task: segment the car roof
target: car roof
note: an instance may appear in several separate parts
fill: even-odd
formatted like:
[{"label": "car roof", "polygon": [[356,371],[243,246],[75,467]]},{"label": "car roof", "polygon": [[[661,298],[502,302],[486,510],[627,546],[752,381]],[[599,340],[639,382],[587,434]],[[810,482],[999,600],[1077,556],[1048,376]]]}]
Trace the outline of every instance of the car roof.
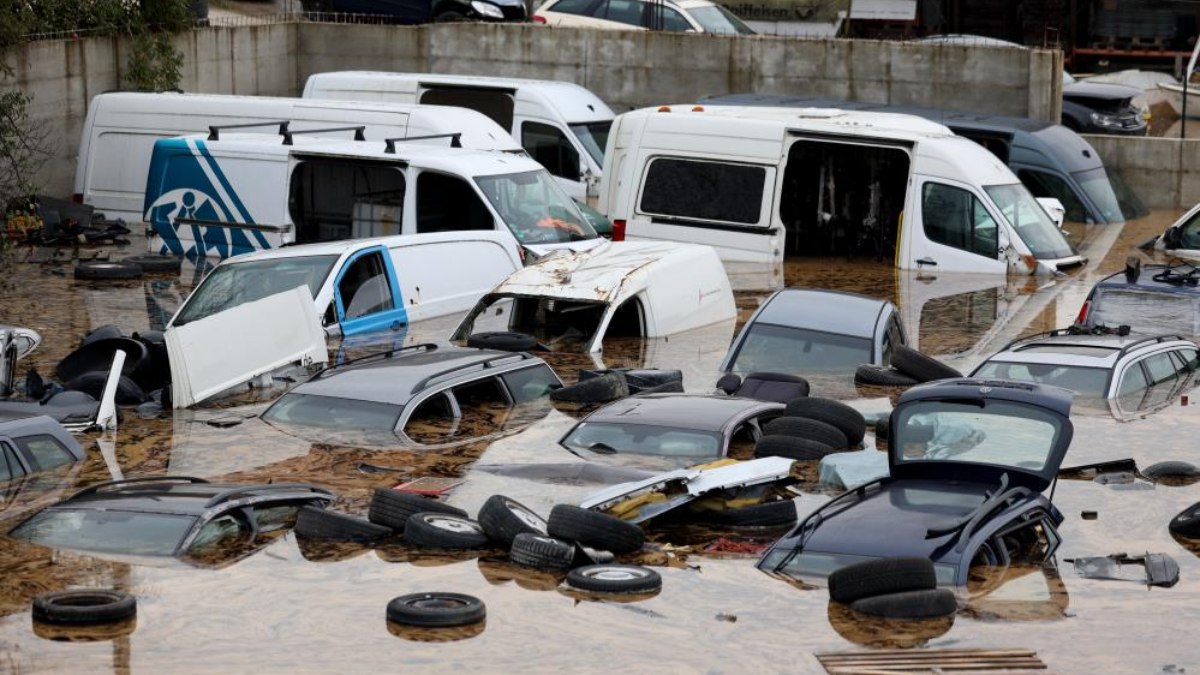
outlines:
[{"label": "car roof", "polygon": [[730,420],[750,413],[784,408],[781,404],[725,395],[663,393],[629,397],[604,406],[584,418],[581,422],[616,424],[651,425],[684,428],[699,431],[720,432]]},{"label": "car roof", "polygon": [[291,245],[273,249],[265,249],[237,255],[223,260],[220,264],[236,264],[267,259],[277,259],[322,256],[327,255],[338,256],[355,251],[377,246],[397,246],[444,242],[454,242],[476,240],[484,240],[502,243],[506,241],[503,234],[488,230],[393,235],[361,239],[351,239]]},{"label": "car roof", "polygon": [[1095,289],[1120,289],[1167,293],[1194,294],[1200,293],[1198,286],[1185,283],[1173,283],[1168,281],[1154,279],[1159,273],[1169,271],[1177,271],[1182,274],[1192,270],[1197,270],[1197,277],[1200,281],[1200,269],[1185,263],[1180,265],[1148,264],[1142,266],[1140,274],[1135,281],[1130,282],[1124,271],[1114,273],[1102,279],[1095,284]]},{"label": "car roof", "polygon": [[886,309],[893,305],[889,302],[854,293],[814,289],[786,288],[778,291],[768,299],[760,309],[754,323],[765,323],[837,334],[861,336],[873,338],[880,315]]},{"label": "car roof", "polygon": [[1195,343],[1174,335],[1150,336],[1136,334],[1122,335],[1101,334],[1097,335],[1089,334],[1073,335],[1067,334],[1026,338],[1010,344],[1005,349],[990,357],[986,361],[1056,364],[1109,368],[1113,367],[1121,357],[1163,344],[1179,343],[1179,346],[1189,345],[1195,347]]},{"label": "car roof", "polygon": [[[295,500],[298,496],[295,491],[301,487],[295,484],[246,484],[214,483],[192,478],[163,476],[157,477],[107,482],[92,485],[48,508],[57,509],[89,508],[191,516],[198,516],[227,500],[212,501],[222,495],[228,497],[265,497],[275,493],[283,500]],[[313,496],[331,498],[330,494],[322,491],[312,491]],[[316,490],[315,486],[303,486],[312,490]]]},{"label": "car roof", "polygon": [[541,359],[525,353],[453,346],[439,346],[426,344],[375,354],[340,365],[324,369],[305,382],[293,388],[289,393],[332,397],[403,406],[432,383],[456,384],[544,363]]}]

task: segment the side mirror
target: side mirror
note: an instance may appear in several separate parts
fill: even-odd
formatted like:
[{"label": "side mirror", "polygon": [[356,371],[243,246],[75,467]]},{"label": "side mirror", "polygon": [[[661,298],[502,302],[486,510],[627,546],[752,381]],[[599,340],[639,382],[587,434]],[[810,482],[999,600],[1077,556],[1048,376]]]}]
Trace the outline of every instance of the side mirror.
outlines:
[{"label": "side mirror", "polygon": [[1057,227],[1061,229],[1064,223],[1065,217],[1065,208],[1059,199],[1050,197],[1038,197],[1037,200],[1044,210],[1050,217]]}]

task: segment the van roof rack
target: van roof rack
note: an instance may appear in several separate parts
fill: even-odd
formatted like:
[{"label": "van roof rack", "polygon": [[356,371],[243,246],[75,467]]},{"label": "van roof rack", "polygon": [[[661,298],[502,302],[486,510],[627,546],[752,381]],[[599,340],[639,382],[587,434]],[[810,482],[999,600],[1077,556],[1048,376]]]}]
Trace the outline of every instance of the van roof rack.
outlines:
[{"label": "van roof rack", "polygon": [[350,131],[355,131],[354,141],[365,141],[365,125],[357,125],[355,126],[349,126],[320,128],[297,130],[281,129],[280,133],[283,137],[283,145],[293,145],[293,136],[301,134],[306,134],[327,132]]},{"label": "van roof rack", "polygon": [[219,130],[228,129],[251,128],[258,127],[273,126],[277,125],[279,129],[278,133],[282,135],[287,133],[290,121],[281,120],[279,121],[273,121],[219,125],[208,125],[209,132],[208,141],[219,141]]},{"label": "van roof rack", "polygon": [[389,138],[384,139],[386,146],[384,152],[388,154],[395,154],[395,146],[397,142],[446,138],[451,138],[450,148],[463,148],[460,140],[461,132],[451,133]]}]

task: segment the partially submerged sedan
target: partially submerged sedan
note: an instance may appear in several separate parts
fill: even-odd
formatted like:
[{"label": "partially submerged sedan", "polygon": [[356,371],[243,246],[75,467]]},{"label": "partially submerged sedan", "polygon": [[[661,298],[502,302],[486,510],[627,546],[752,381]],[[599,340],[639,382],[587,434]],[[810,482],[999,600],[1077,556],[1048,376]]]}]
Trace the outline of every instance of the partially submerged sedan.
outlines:
[{"label": "partially submerged sedan", "polygon": [[1071,392],[1056,387],[1003,381],[961,379],[937,381],[905,391],[889,419],[889,475],[838,495],[809,515],[764,554],[757,566],[765,571],[795,578],[823,577],[842,567],[871,559],[908,556],[929,557],[934,563],[940,585],[964,585],[972,565],[1040,564],[1049,560],[1061,541],[1056,529],[1064,517],[1042,493],[1055,478],[1074,432],[1070,420]]}]

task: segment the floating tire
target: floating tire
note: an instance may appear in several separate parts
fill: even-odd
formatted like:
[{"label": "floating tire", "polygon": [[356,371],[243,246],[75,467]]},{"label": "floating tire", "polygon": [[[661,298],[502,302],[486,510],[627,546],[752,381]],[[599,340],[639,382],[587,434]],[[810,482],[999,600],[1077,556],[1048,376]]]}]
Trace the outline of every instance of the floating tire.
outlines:
[{"label": "floating tire", "polygon": [[478,523],[466,517],[442,512],[426,512],[413,514],[408,520],[404,530],[404,538],[407,543],[421,547],[447,549],[468,549],[482,547],[488,543],[488,537]]},{"label": "floating tire", "polygon": [[1149,466],[1141,470],[1142,475],[1153,482],[1176,486],[1190,485],[1200,481],[1200,470],[1193,464],[1181,461],[1164,461]]},{"label": "floating tire", "polygon": [[921,382],[962,377],[962,373],[951,367],[935,359],[905,345],[895,345],[891,357],[892,366],[901,372]]},{"label": "floating tire", "polygon": [[953,615],[957,610],[957,603],[954,593],[948,589],[936,589],[929,589],[908,591],[862,598],[851,603],[851,609],[860,613],[875,616],[898,619],[929,619]]},{"label": "floating tire", "polygon": [[121,261],[85,261],[77,263],[74,269],[74,275],[75,279],[92,280],[127,280],[140,278],[143,274],[142,268],[138,265]]},{"label": "floating tire", "polygon": [[644,532],[639,526],[607,514],[566,504],[560,504],[553,507],[547,523],[550,536],[613,552],[617,554],[631,553],[640,549],[644,542]]},{"label": "floating tire", "polygon": [[608,564],[604,565],[589,565],[573,569],[567,574],[566,581],[567,585],[574,589],[587,592],[620,594],[627,593],[651,593],[659,591],[662,586],[662,579],[657,571],[640,566]]},{"label": "floating tire", "polygon": [[516,536],[523,533],[538,535],[547,535],[547,522],[536,513],[522,504],[502,495],[493,495],[482,506],[478,515],[478,522],[489,539],[510,547]]},{"label": "floating tire", "polygon": [[299,510],[294,530],[298,538],[326,541],[369,542],[376,541],[394,533],[392,529],[349,515],[310,505],[306,505]]},{"label": "floating tire", "polygon": [[506,351],[526,351],[538,348],[538,342],[533,336],[518,332],[493,331],[476,333],[468,336],[467,341],[468,347]]},{"label": "floating tire", "polygon": [[410,517],[416,513],[427,512],[446,513],[467,518],[467,513],[461,509],[444,503],[432,498],[410,493],[401,492],[390,488],[381,487],[375,489],[368,510],[368,521],[387,527],[401,533],[405,528]]},{"label": "floating tire", "polygon": [[480,599],[466,594],[439,592],[409,594],[397,597],[388,602],[386,613],[387,620],[401,625],[434,628],[454,627],[480,623],[486,619],[486,607]]},{"label": "floating tire", "polygon": [[1197,502],[1173,517],[1169,524],[1169,531],[1173,534],[1183,537],[1200,539],[1200,502]]},{"label": "floating tire", "polygon": [[810,439],[783,435],[765,435],[760,438],[756,444],[754,454],[755,458],[772,457],[782,457],[799,460],[817,460],[836,451],[834,448],[822,442]]},{"label": "floating tire", "polygon": [[[83,374],[71,379],[65,386],[66,390],[80,391],[88,394],[98,401],[102,399],[109,375],[108,371],[95,371]],[[137,405],[145,402],[148,398],[143,389],[130,378],[122,375],[118,381],[115,399],[117,404],[124,405]]]},{"label": "floating tire", "polygon": [[888,443],[888,439],[890,424],[890,415],[888,416],[882,417],[875,422],[874,431],[877,444],[881,442]]},{"label": "floating tire", "polygon": [[801,417],[780,417],[767,422],[762,429],[764,434],[789,436],[817,441],[838,450],[849,448],[850,444],[845,434],[835,426],[818,420]]},{"label": "floating tire", "polygon": [[874,596],[932,589],[936,588],[937,580],[931,559],[918,557],[894,557],[866,561],[840,568],[828,576],[828,588],[831,599],[843,603],[852,603],[860,599]]},{"label": "floating tire", "polygon": [[136,615],[136,599],[126,592],[109,589],[75,589],[46,594],[36,597],[32,605],[32,617],[34,621],[52,624],[77,625],[91,625],[123,621]]},{"label": "floating tire", "polygon": [[139,266],[144,273],[149,273],[180,272],[182,264],[182,258],[174,256],[161,254],[143,254],[141,255],[135,255],[122,258],[120,262],[132,264]]},{"label": "floating tire", "polygon": [[682,381],[673,381],[639,389],[634,392],[634,387],[631,387],[632,394],[637,396],[664,393],[684,393]]},{"label": "floating tire", "polygon": [[869,364],[862,364],[856,368],[854,379],[855,383],[867,385],[895,387],[908,387],[919,383],[917,379],[911,377],[895,369]]},{"label": "floating tire", "polygon": [[624,376],[617,372],[610,372],[580,381],[575,384],[562,387],[551,391],[549,396],[553,401],[591,404],[611,402],[628,396],[630,392],[628,384]]},{"label": "floating tire", "polygon": [[547,536],[528,533],[520,533],[513,539],[510,551],[510,559],[516,564],[536,569],[557,571],[569,569],[572,565],[575,557],[575,546],[571,543]]},{"label": "floating tire", "polygon": [[704,510],[697,512],[698,519],[708,523],[730,527],[776,527],[793,525],[798,519],[795,501],[788,499],[723,510]]},{"label": "floating tire", "polygon": [[826,398],[806,397],[793,400],[785,407],[785,415],[792,417],[801,417],[820,421],[836,427],[845,435],[850,447],[858,446],[864,438],[866,425],[862,414],[854,408],[842,402]]},{"label": "floating tire", "polygon": [[96,328],[85,335],[80,344],[81,347],[95,341],[103,339],[118,337],[125,337],[123,330],[118,326],[114,324],[107,324]]}]

